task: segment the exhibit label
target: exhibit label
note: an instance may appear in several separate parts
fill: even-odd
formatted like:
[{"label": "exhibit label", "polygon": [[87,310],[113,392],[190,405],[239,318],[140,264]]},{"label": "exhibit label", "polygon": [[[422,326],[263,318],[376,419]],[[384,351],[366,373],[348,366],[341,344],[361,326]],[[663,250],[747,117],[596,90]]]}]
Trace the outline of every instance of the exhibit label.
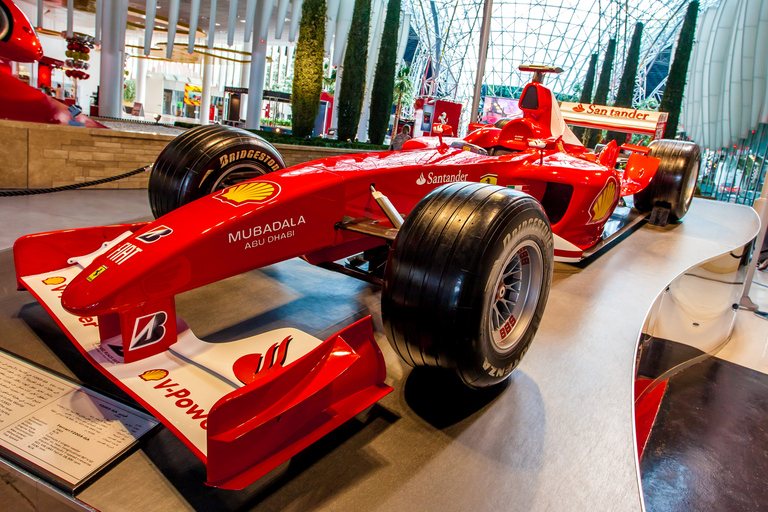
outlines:
[{"label": "exhibit label", "polygon": [[158,424],[157,420],[128,406],[52,374],[6,353],[0,352],[0,446],[5,454],[32,470],[38,468],[53,476],[55,481],[73,489],[127,449],[142,435]]}]

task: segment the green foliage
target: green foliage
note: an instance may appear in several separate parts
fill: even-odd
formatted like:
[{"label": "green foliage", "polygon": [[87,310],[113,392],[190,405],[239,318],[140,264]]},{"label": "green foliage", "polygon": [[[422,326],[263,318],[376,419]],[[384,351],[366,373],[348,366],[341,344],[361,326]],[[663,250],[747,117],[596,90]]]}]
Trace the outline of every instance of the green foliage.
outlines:
[{"label": "green foliage", "polygon": [[296,46],[292,95],[292,118],[293,132],[296,136],[303,137],[311,135],[319,109],[319,101],[323,80],[323,62],[325,31],[325,22],[326,4],[325,0],[305,0],[302,7],[302,17],[300,23],[299,39]]},{"label": "green foliage", "polygon": [[389,124],[392,107],[392,96],[394,88],[397,53],[401,0],[389,0],[382,35],[375,76],[371,94],[371,102],[368,134],[372,143],[377,144],[383,143]]},{"label": "green foliage", "polygon": [[290,120],[279,119],[275,120],[275,119],[266,118],[262,117],[260,121],[261,126],[269,126],[286,127],[287,129],[291,129],[292,123]]},{"label": "green foliage", "polygon": [[123,92],[123,102],[134,103],[136,96],[136,82],[133,80],[126,80],[124,84],[125,86]]},{"label": "green foliage", "polygon": [[401,114],[403,103],[409,104],[413,104],[413,84],[410,77],[410,69],[404,66],[400,68],[395,79],[395,82],[393,90],[393,102],[397,105],[393,127],[393,131],[396,132]]},{"label": "green foliage", "polygon": [[347,40],[347,46],[343,66],[338,102],[338,139],[342,141],[351,140],[355,138],[362,109],[365,89],[366,67],[368,40],[370,20],[371,0],[355,0],[352,21]]},{"label": "green foliage", "polygon": [[[632,108],[632,104],[639,60],[640,48],[643,25],[642,23],[636,23],[627,56],[627,58],[621,80],[615,101],[613,106],[628,108]],[[626,133],[612,131],[607,134],[607,141],[614,140],[620,145],[626,140]]]},{"label": "green foliage", "polygon": [[[593,53],[591,57],[583,88],[581,88],[579,102],[583,104],[591,104],[592,100],[592,91],[594,87],[594,82],[596,70],[596,66],[598,57],[598,53]],[[585,128],[577,126],[573,128],[573,132],[580,140],[584,137]]]},{"label": "green foliage", "polygon": [[[616,39],[611,38],[608,43],[605,56],[593,102],[596,105],[606,105],[610,85],[610,81],[616,46]],[[600,142],[602,135],[602,130],[589,129],[585,131],[584,139],[586,147],[593,148],[596,144]]]},{"label": "green foliage", "polygon": [[392,102],[396,103],[400,102],[408,104],[413,103],[413,83],[410,77],[410,68],[404,66],[401,67],[396,76],[393,90],[393,98]]},{"label": "green foliage", "polygon": [[329,94],[333,95],[335,91],[335,84],[337,73],[337,69],[332,69],[330,77],[326,77],[324,72],[323,85],[323,90],[327,91]]},{"label": "green foliage", "polygon": [[672,63],[665,88],[658,111],[668,112],[669,115],[663,137],[670,139],[675,137],[679,120],[680,111],[686,82],[686,77],[693,43],[695,28],[699,5],[698,0],[694,0],[689,4],[679,37],[674,59]]}]

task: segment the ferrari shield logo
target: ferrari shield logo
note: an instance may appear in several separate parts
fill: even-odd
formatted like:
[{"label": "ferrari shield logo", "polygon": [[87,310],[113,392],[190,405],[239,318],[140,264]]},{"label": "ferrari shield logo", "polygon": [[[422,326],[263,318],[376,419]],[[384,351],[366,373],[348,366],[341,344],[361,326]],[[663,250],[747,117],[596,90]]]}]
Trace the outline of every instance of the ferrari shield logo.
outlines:
[{"label": "ferrari shield logo", "polygon": [[91,282],[94,280],[105,271],[108,270],[106,266],[102,265],[86,278],[87,282]]},{"label": "ferrari shield logo", "polygon": [[497,185],[497,175],[495,174],[485,174],[480,178],[480,182],[488,184]]}]

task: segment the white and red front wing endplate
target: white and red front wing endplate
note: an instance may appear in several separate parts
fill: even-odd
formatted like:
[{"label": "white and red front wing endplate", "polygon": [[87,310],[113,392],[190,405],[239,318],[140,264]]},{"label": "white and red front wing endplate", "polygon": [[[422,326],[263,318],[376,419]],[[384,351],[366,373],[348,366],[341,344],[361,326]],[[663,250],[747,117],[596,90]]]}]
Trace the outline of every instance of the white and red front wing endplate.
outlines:
[{"label": "white and red front wing endplate", "polygon": [[176,319],[177,340],[167,351],[133,362],[123,363],[121,335],[101,341],[97,318],[73,316],[62,307],[60,297],[66,286],[83,268],[76,265],[62,269],[18,278],[52,316],[84,356],[113,382],[137,400],[170,429],[207,465],[209,485],[231,489],[242,489],[392,391],[384,382],[386,371],[383,357],[374,339],[369,316],[323,341],[296,329],[286,328],[227,343],[208,343],[197,338],[181,319]]}]

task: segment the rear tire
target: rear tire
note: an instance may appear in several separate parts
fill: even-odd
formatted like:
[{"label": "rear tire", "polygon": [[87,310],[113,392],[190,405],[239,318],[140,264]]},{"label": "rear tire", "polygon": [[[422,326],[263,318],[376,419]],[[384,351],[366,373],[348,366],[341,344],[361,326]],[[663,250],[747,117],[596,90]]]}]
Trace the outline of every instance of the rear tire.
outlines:
[{"label": "rear tire", "polygon": [[645,189],[634,194],[634,203],[636,208],[641,211],[650,211],[656,206],[670,208],[669,222],[673,222],[683,218],[689,209],[694,194],[701,162],[701,151],[699,146],[692,142],[662,139],[651,142],[649,155],[661,159],[658,170],[649,184]]},{"label": "rear tire", "polygon": [[518,364],[530,345],[540,322],[547,300],[553,272],[553,239],[549,222],[539,203],[529,195],[506,188],[478,183],[454,183],[437,188],[419,202],[407,217],[397,236],[387,264],[382,295],[382,312],[386,333],[393,347],[407,363],[413,366],[432,366],[454,369],[466,385],[477,388],[495,385],[505,380]]},{"label": "rear tire", "polygon": [[284,168],[283,159],[274,147],[259,136],[245,130],[219,125],[206,125],[189,130],[170,142],[157,158],[150,176],[148,189],[151,208],[156,218],[199,198],[238,183]]}]

